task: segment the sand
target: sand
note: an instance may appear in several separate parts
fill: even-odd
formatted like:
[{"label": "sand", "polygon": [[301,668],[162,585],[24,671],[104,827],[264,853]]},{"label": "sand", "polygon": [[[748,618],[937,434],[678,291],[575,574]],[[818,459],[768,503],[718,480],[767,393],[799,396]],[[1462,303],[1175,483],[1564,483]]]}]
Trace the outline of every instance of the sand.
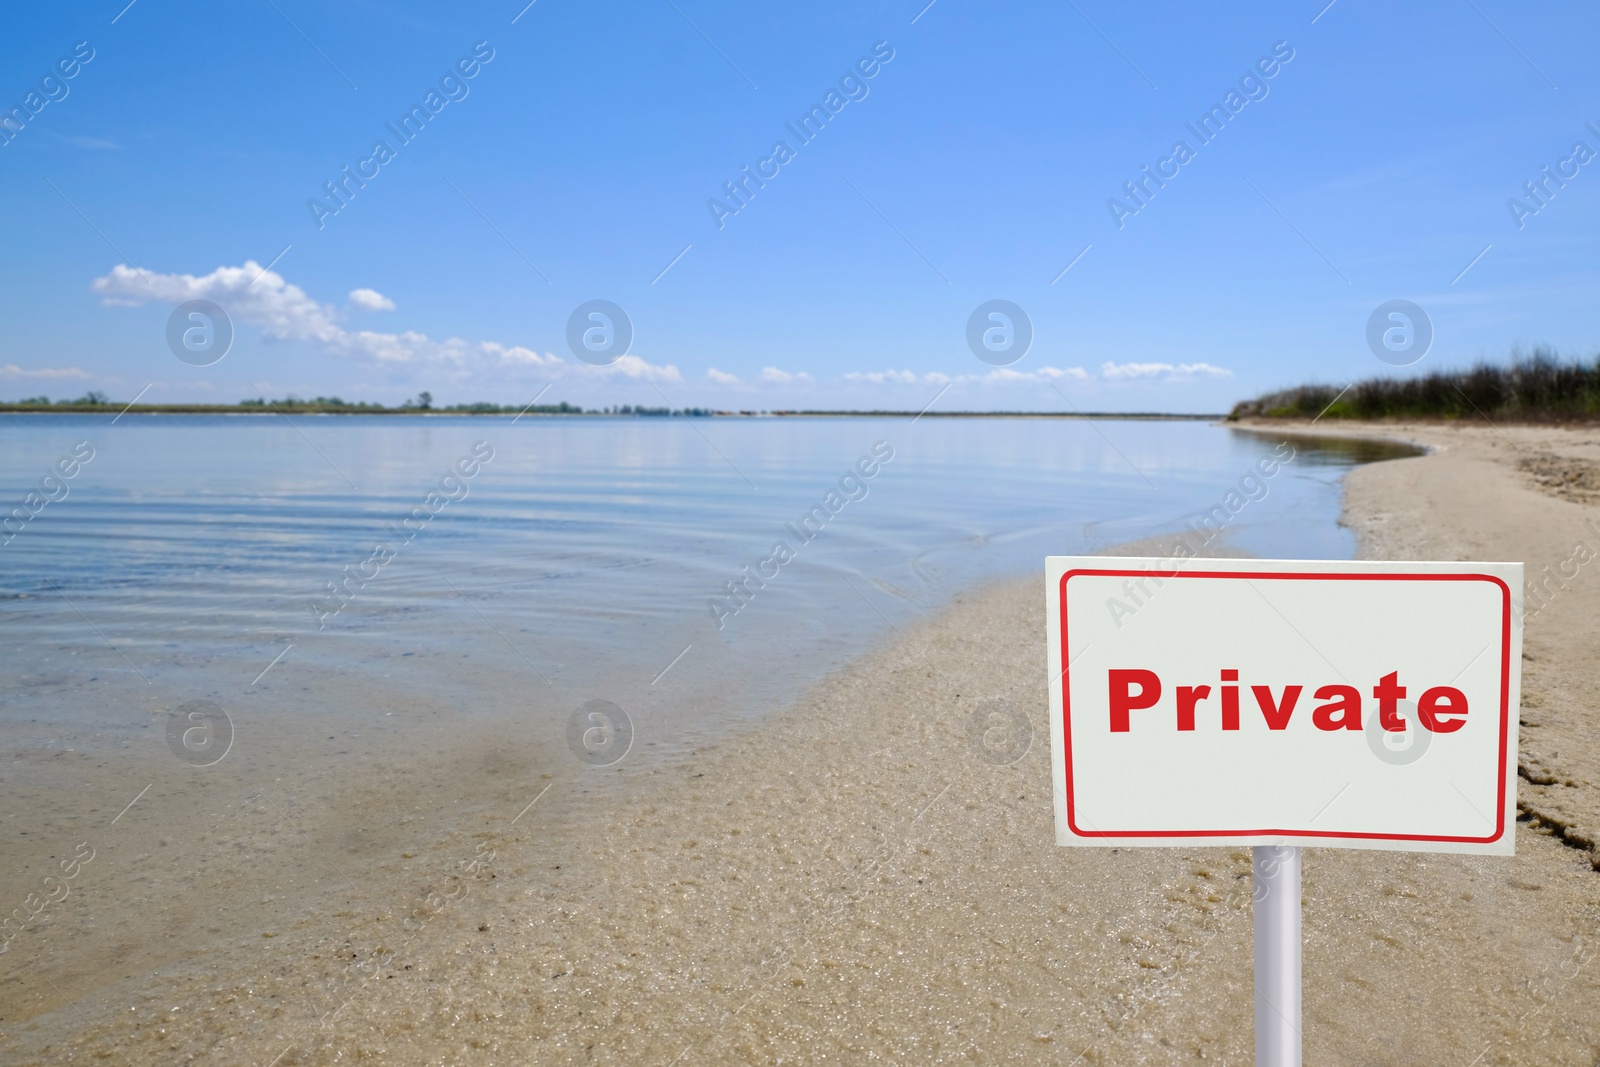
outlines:
[{"label": "sand", "polygon": [[[1070,850],[1053,845],[1040,582],[1035,578],[982,588],[861,656],[772,719],[676,758],[544,769],[514,743],[492,734],[457,739],[449,759],[419,757],[380,781],[355,782],[330,802],[342,816],[301,834],[293,813],[241,795],[237,820],[213,830],[215,846],[260,855],[256,883],[220,889],[233,907],[204,954],[169,953],[155,974],[74,950],[96,926],[91,863],[52,921],[57,951],[9,957],[0,1056],[7,1063],[479,1064],[908,1063],[1251,1063],[1250,857],[1245,849]],[[1520,822],[1514,859],[1308,849],[1305,861],[1305,1053],[1309,1064],[1600,1064],[1600,874],[1595,868],[1600,788],[1596,757],[1596,566],[1585,566],[1527,622]],[[1581,538],[1600,550],[1593,472],[1600,469],[1600,433],[1394,426],[1382,431],[1434,447],[1430,456],[1358,468],[1348,479],[1346,513],[1367,558],[1523,559],[1532,573],[1568,558]],[[297,850],[322,856],[332,876],[296,884],[294,911],[273,906],[271,884]],[[405,820],[373,814],[451,805],[450,829],[408,839]]]}]

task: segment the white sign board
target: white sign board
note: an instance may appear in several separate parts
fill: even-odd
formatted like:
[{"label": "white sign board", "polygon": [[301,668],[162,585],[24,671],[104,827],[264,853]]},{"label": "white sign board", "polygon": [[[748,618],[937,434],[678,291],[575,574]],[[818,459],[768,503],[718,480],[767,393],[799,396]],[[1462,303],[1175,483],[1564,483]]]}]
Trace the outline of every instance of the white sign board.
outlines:
[{"label": "white sign board", "polygon": [[1057,843],[1096,846],[1292,845],[1511,855],[1513,851],[1521,648],[1521,563],[1416,563],[1052,557],[1047,560],[1048,666]]}]

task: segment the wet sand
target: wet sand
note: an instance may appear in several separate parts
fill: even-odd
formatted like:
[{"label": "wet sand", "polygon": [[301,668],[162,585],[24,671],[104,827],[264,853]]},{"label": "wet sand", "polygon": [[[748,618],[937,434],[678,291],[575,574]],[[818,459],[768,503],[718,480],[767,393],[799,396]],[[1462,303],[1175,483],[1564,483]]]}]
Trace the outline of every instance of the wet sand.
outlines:
[{"label": "wet sand", "polygon": [[[36,936],[0,958],[0,1059],[8,1063],[644,1063],[909,1062],[1251,1063],[1250,865],[1246,849],[1096,850],[1053,846],[1040,581],[1034,578],[980,589],[861,656],[772,720],[680,756],[592,769],[551,761],[490,728],[329,787],[316,801],[335,813],[311,828],[272,790],[234,779],[187,799],[195,835],[181,855],[248,856],[227,879],[196,862],[186,909],[216,916],[175,915],[162,951],[109,935],[103,892],[155,860],[176,813],[152,811],[130,827],[141,846],[105,844]],[[1307,1063],[1600,1063],[1600,872],[1594,870],[1598,801],[1596,561],[1527,621],[1518,854],[1511,859],[1308,849],[1305,862],[1305,1043]],[[1383,431],[1435,447],[1433,455],[1358,468],[1348,479],[1346,511],[1367,558],[1522,559],[1534,574],[1569,557],[1600,511],[1584,480],[1600,467],[1600,433],[1391,427]],[[1116,550],[1162,554],[1160,543]]]}]

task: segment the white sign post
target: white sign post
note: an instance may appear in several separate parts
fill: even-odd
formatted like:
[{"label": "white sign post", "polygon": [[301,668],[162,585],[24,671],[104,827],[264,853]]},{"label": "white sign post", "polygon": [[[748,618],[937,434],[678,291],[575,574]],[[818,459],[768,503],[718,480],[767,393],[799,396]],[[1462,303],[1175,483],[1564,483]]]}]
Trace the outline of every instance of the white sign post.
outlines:
[{"label": "white sign post", "polygon": [[1302,1042],[1301,1025],[1302,974],[1301,959],[1301,850],[1296,846],[1253,846],[1254,972],[1254,1009],[1256,1062],[1263,1067],[1300,1067]]},{"label": "white sign post", "polygon": [[1047,560],[1047,642],[1057,844],[1118,847],[1248,845],[1254,849],[1257,1064],[1301,1064],[1300,848],[1315,846],[1505,855],[1513,854],[1521,643],[1521,563],[1415,563],[1052,557]]}]

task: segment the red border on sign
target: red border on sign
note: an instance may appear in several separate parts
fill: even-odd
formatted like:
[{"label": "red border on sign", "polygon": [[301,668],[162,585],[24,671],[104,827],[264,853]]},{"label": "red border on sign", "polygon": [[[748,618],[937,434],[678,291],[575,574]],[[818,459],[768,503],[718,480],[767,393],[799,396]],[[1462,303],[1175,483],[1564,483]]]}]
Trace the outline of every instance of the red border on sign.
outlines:
[{"label": "red border on sign", "polygon": [[1104,569],[1074,569],[1063,574],[1059,587],[1061,619],[1061,678],[1067,821],[1072,834],[1086,838],[1183,838],[1273,836],[1313,837],[1364,840],[1417,841],[1481,844],[1494,843],[1504,835],[1508,745],[1511,615],[1511,589],[1500,577],[1484,574],[1329,572],[1176,571],[1156,574],[1163,579],[1186,578],[1406,581],[1484,581],[1498,586],[1502,593],[1502,663],[1500,689],[1501,711],[1496,831],[1487,837],[1346,832],[1272,828],[1225,830],[1138,830],[1104,831],[1081,830],[1075,823],[1068,646],[1067,583],[1074,576],[1121,577],[1147,577],[1152,570]]}]

